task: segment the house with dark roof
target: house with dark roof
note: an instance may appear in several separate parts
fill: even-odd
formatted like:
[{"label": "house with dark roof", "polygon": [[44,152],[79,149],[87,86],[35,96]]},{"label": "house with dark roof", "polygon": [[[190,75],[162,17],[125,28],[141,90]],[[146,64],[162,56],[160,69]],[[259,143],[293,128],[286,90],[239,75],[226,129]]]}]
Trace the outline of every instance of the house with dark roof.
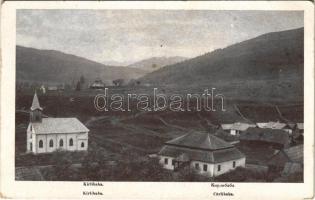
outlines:
[{"label": "house with dark roof", "polygon": [[290,143],[291,142],[290,138],[289,133],[283,130],[266,128],[248,128],[247,130],[243,132],[240,136],[240,142],[244,144],[264,144],[269,145],[275,148],[276,149],[281,149],[287,147]]},{"label": "house with dark roof", "polygon": [[26,136],[27,144],[27,152],[31,152],[35,154],[40,153],[45,153],[52,152],[58,149],[70,151],[84,150],[85,152],[88,148],[88,134],[89,130],[76,118],[43,118],[42,115],[43,108],[40,106],[38,98],[36,93],[35,93],[30,111],[30,121],[27,130],[27,138]]},{"label": "house with dark roof", "polygon": [[171,170],[177,170],[184,167],[189,167],[196,170],[201,174],[211,176],[211,177],[223,174],[238,167],[245,167],[245,163],[246,159],[244,154],[239,151],[239,150],[229,143],[215,136],[214,133],[200,132],[196,132],[194,131],[169,141],[167,141],[158,154],[160,159],[160,163],[162,164],[164,168]]},{"label": "house with dark roof", "polygon": [[222,130],[229,132],[232,135],[238,135],[242,132],[247,130],[248,128],[252,127],[256,127],[256,125],[251,123],[237,122],[233,123],[227,124],[222,124],[221,126]]},{"label": "house with dark roof", "polygon": [[274,170],[281,170],[284,175],[296,172],[300,172],[303,171],[303,161],[304,157],[303,150],[303,145],[299,145],[295,146],[277,151],[270,159],[268,162],[269,169]]}]

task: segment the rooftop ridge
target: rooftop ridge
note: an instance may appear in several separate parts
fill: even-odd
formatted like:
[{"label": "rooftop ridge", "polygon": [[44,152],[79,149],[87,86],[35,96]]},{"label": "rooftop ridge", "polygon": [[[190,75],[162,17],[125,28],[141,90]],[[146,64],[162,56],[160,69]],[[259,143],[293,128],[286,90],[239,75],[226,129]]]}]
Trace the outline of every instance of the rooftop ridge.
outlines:
[{"label": "rooftop ridge", "polygon": [[190,132],[184,135],[166,142],[164,143],[167,145],[179,146],[193,149],[212,150],[216,150],[229,148],[233,147],[233,145],[217,137],[211,133],[205,132],[199,132],[195,131],[197,132]]}]

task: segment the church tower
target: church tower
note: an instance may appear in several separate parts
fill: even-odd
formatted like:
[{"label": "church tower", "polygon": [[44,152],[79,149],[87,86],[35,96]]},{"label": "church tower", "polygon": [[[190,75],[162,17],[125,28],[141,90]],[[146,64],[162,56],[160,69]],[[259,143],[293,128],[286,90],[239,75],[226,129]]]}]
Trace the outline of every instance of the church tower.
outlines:
[{"label": "church tower", "polygon": [[37,122],[39,123],[42,122],[42,110],[43,110],[40,106],[38,98],[36,92],[35,93],[33,99],[32,105],[30,109],[30,122],[34,123]]}]

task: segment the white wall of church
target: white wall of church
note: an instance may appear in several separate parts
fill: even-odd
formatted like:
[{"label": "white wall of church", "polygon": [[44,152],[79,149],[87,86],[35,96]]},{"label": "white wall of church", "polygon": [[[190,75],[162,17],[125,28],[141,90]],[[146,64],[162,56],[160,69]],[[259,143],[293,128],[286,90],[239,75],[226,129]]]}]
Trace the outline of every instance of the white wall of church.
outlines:
[{"label": "white wall of church", "polygon": [[[66,134],[67,142],[67,150],[72,151],[78,150],[77,147],[77,134]],[[72,143],[71,145],[71,138],[73,142]]]},{"label": "white wall of church", "polygon": [[[49,153],[57,150],[58,149],[66,150],[68,151],[87,150],[88,148],[88,133],[83,134],[86,137],[83,137],[82,138],[82,133],[72,133],[70,134],[33,134],[35,137],[31,140],[34,140],[33,145],[33,152],[36,153]],[[28,139],[27,145],[28,151],[30,148],[30,142]],[[43,144],[41,148],[39,146],[40,141],[42,141],[42,145]],[[63,145],[61,147],[60,144],[60,140],[62,140]],[[79,135],[82,139],[77,139]],[[81,147],[82,143],[84,143],[83,147]],[[52,146],[50,145],[52,140]],[[70,142],[71,140],[72,138],[72,143]]]},{"label": "white wall of church", "polygon": [[56,134],[50,134],[46,136],[47,151],[45,152],[52,152],[56,150]]},{"label": "white wall of church", "polygon": [[78,145],[77,149],[80,150],[87,150],[88,144],[88,140],[78,140],[78,144],[76,145]]},{"label": "white wall of church", "polygon": [[80,150],[87,150],[88,146],[88,133],[81,133],[77,135],[78,140],[76,141],[78,141],[77,145],[77,149]]}]

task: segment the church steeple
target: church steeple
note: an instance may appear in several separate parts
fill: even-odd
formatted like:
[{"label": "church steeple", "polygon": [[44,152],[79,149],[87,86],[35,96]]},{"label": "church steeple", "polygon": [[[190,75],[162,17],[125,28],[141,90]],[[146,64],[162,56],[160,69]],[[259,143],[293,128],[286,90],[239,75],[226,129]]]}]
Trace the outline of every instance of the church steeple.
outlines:
[{"label": "church steeple", "polygon": [[36,91],[33,98],[33,100],[32,105],[30,109],[30,121],[33,122],[41,122],[42,120],[42,109],[43,111],[42,107],[40,107],[39,101],[37,96]]}]

